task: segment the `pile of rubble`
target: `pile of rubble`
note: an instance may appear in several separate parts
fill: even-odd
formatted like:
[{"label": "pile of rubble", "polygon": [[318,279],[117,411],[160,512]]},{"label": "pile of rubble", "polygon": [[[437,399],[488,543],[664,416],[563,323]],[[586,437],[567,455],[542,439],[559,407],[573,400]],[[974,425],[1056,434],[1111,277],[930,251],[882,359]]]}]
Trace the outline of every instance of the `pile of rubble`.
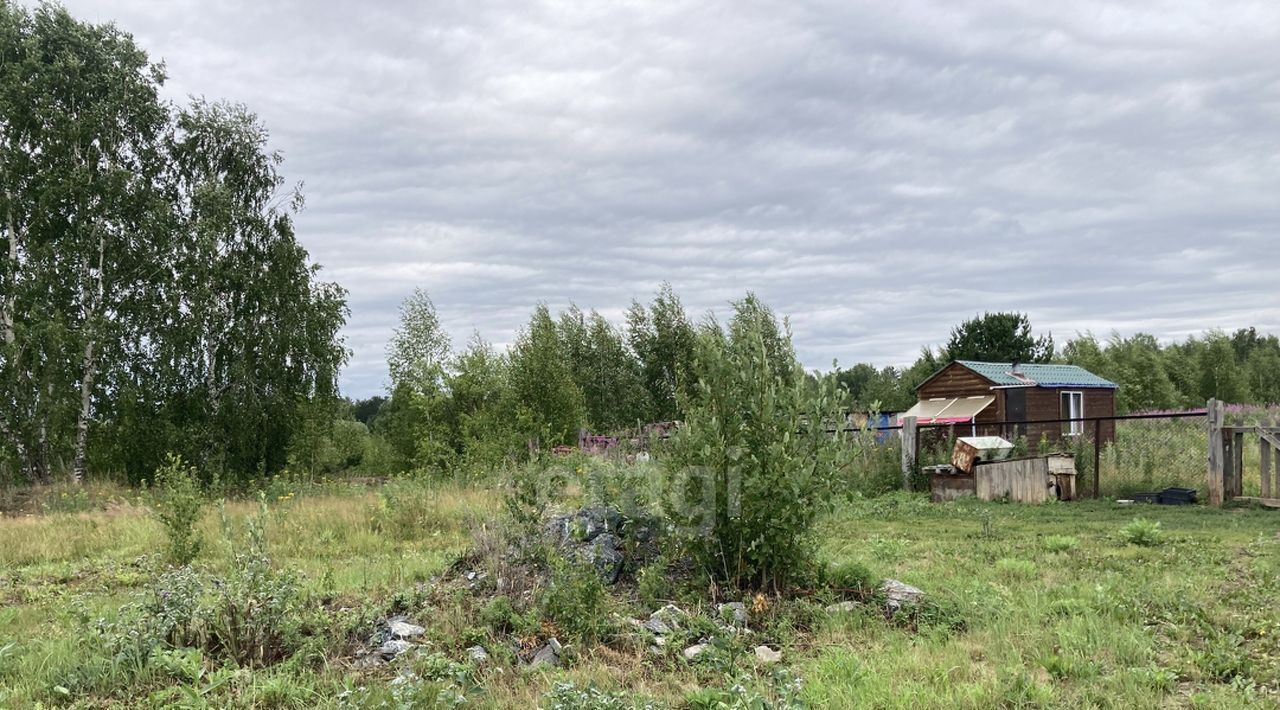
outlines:
[{"label": "pile of rubble", "polygon": [[[656,521],[649,519],[626,518],[618,509],[602,506],[588,506],[574,512],[551,518],[544,527],[546,539],[569,559],[588,562],[594,567],[604,583],[610,585],[616,584],[629,562],[632,567],[639,566],[646,559],[656,556],[660,527]],[[624,547],[632,548],[641,559],[625,560]],[[634,543],[625,547],[624,541]]]}]

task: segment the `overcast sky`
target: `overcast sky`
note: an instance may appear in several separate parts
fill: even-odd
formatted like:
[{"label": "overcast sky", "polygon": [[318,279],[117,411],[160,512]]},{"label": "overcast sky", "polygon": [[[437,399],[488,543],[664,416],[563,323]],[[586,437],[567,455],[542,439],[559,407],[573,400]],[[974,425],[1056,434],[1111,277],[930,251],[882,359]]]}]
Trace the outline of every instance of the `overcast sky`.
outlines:
[{"label": "overcast sky", "polygon": [[1280,333],[1280,2],[901,2],[702,0],[690,2],[338,2],[67,0],[81,19],[117,22],[168,67],[171,98],[199,95],[245,103],[267,123],[289,181],[304,181],[307,201],[297,232],[326,275],[349,289],[352,314],[344,335],[354,354],[342,380],[347,395],[370,395],[386,384],[383,350],[401,301],[416,285],[427,289],[458,345],[475,330],[496,344],[508,343],[539,300],[557,309],[572,301],[618,320],[633,297],[645,300],[668,279],[695,316],[753,289],[792,322],[797,350],[807,366],[910,363],[922,344],[943,341],[951,325],[982,310],[1022,310],[1061,343],[1079,331],[1152,332],[1166,341],[1209,329],[1252,325]]}]

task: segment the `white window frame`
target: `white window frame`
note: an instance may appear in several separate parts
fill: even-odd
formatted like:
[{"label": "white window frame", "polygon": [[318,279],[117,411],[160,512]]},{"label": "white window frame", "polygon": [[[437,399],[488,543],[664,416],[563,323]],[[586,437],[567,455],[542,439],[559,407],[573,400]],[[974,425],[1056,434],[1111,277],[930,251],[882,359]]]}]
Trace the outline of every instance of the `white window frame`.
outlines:
[{"label": "white window frame", "polygon": [[[1059,392],[1059,399],[1060,413],[1062,409],[1062,402],[1064,397],[1069,397],[1067,411],[1065,419],[1080,420],[1085,417],[1085,400],[1083,391],[1069,391],[1065,390]],[[1063,434],[1067,436],[1081,436],[1084,432],[1084,421],[1070,421],[1064,423],[1064,429]],[[1075,401],[1079,402],[1078,411],[1071,411],[1075,408],[1072,406]]]}]

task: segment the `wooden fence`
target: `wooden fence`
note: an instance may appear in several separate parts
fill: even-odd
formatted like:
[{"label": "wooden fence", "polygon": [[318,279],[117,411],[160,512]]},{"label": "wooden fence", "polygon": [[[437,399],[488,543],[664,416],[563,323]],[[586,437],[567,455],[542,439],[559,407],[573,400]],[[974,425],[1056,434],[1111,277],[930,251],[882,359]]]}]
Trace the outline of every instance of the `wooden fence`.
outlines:
[{"label": "wooden fence", "polygon": [[[1219,506],[1231,500],[1251,500],[1270,507],[1280,507],[1280,433],[1280,423],[1274,415],[1267,420],[1255,423],[1247,423],[1242,415],[1229,413],[1223,401],[1211,400],[1208,407],[1208,492],[1210,505]],[[1260,494],[1257,498],[1244,496],[1246,434],[1257,434],[1260,450]]]}]

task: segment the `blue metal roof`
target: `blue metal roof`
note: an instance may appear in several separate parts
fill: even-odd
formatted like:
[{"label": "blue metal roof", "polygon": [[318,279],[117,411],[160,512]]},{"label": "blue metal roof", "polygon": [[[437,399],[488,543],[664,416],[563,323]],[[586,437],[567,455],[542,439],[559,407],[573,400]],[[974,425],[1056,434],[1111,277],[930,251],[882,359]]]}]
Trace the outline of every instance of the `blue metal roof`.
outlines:
[{"label": "blue metal roof", "polygon": [[1012,363],[992,363],[969,361],[956,361],[961,365],[992,381],[997,386],[1032,386],[1048,388],[1078,387],[1085,388],[1118,389],[1118,385],[1077,366],[1057,364],[1019,364],[1017,373],[1014,373]]}]

